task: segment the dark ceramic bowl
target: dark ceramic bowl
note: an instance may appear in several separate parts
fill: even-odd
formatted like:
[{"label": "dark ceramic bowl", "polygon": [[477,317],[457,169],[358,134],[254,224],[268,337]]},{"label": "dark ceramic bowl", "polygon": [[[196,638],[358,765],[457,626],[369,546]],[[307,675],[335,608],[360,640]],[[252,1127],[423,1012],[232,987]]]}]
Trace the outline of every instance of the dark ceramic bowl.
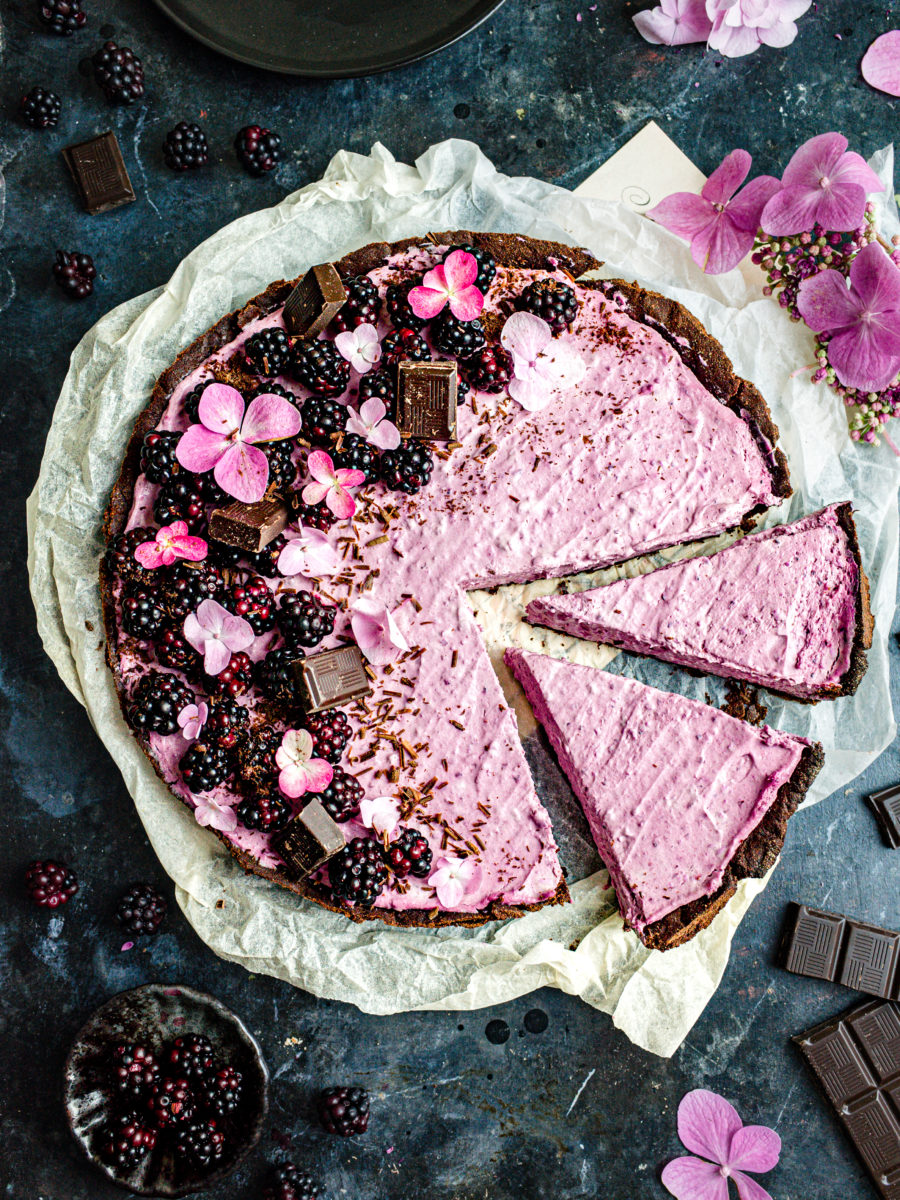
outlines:
[{"label": "dark ceramic bowl", "polygon": [[[225,1178],[248,1154],[260,1137],[268,1107],[268,1072],[258,1044],[240,1020],[218,1000],[185,986],[150,984],[114,996],[94,1012],[78,1034],[65,1063],[65,1103],[70,1129],[89,1158],[113,1182],[140,1196],[181,1197],[213,1185]],[[105,1081],[105,1059],[113,1045],[123,1042],[140,1042],[159,1054],[167,1041],[186,1033],[201,1033],[210,1039],[221,1059],[234,1065],[243,1078],[242,1100],[229,1131],[224,1159],[206,1171],[178,1163],[161,1144],[129,1173],[122,1173],[102,1160],[97,1152],[103,1127],[112,1110],[112,1099]]]}]

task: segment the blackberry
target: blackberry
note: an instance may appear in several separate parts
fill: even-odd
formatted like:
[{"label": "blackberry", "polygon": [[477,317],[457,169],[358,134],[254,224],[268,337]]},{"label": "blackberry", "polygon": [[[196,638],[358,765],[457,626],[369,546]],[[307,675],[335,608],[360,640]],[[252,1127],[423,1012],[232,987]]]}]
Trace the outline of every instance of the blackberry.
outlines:
[{"label": "blackberry", "polygon": [[57,126],[61,114],[62,106],[60,98],[53,92],[40,86],[35,86],[21,98],[19,108],[20,113],[26,124],[35,129],[44,129]]},{"label": "blackberry", "polygon": [[166,611],[161,607],[157,593],[145,584],[134,584],[128,589],[121,602],[121,617],[123,629],[132,636],[141,640],[153,640],[162,632],[166,619]]},{"label": "blackberry", "polygon": [[289,364],[292,350],[290,341],[285,329],[276,326],[265,329],[250,337],[244,345],[243,365],[248,372],[258,376],[273,377],[284,373]]},{"label": "blackberry", "polygon": [[121,1096],[139,1100],[148,1097],[152,1088],[160,1081],[160,1066],[154,1053],[147,1046],[131,1043],[124,1043],[116,1046],[113,1051],[110,1064],[110,1080],[113,1090]]},{"label": "blackberry", "polygon": [[225,1066],[206,1078],[196,1090],[198,1106],[206,1112],[216,1117],[225,1117],[235,1112],[240,1103],[242,1091],[242,1075],[231,1066]]},{"label": "blackberry", "polygon": [[191,422],[195,423],[199,421],[199,404],[203,394],[207,387],[216,381],[214,380],[208,380],[196,386],[196,387],[184,397],[183,403],[185,412]]},{"label": "blackberry", "polygon": [[186,1079],[192,1086],[197,1082],[205,1079],[214,1072],[214,1052],[212,1044],[208,1038],[201,1034],[189,1033],[175,1038],[169,1048],[166,1061],[172,1075]]},{"label": "blackberry", "polygon": [[387,366],[394,366],[401,361],[407,360],[418,361],[430,361],[431,355],[426,341],[416,329],[409,327],[400,327],[385,336],[382,343],[382,361]]},{"label": "blackberry", "polygon": [[138,883],[132,886],[121,898],[116,909],[116,918],[121,926],[130,934],[137,936],[156,934],[166,914],[168,906],[165,897],[150,885]]},{"label": "blackberry", "polygon": [[388,873],[380,855],[378,843],[372,838],[360,837],[354,839],[328,862],[329,876],[334,897],[339,901],[349,902],[370,908],[387,883]]},{"label": "blackberry", "polygon": [[487,345],[480,351],[460,363],[460,370],[469,385],[476,390],[489,393],[497,393],[503,390],[510,380],[511,370],[509,355],[502,347],[495,345]]},{"label": "blackberry", "polygon": [[433,460],[430,452],[424,444],[413,440],[402,443],[396,450],[382,452],[379,464],[379,475],[389,489],[402,491],[407,494],[414,494],[429,482],[433,468]]},{"label": "blackberry", "polygon": [[431,342],[439,352],[459,359],[468,357],[482,349],[486,342],[483,327],[479,320],[465,322],[457,320],[448,309],[444,309],[433,321],[430,330]]},{"label": "blackberry", "polygon": [[33,903],[41,907],[56,908],[67,903],[78,891],[78,884],[76,874],[63,863],[50,860],[32,862],[27,868],[25,874],[25,884]]},{"label": "blackberry", "polygon": [[245,580],[234,583],[224,596],[224,606],[232,612],[248,621],[254,633],[260,635],[272,629],[275,624],[275,600],[265,580],[259,576],[251,576]]},{"label": "blackberry", "polygon": [[249,710],[244,706],[237,703],[231,698],[226,697],[211,704],[206,722],[203,728],[203,737],[213,745],[226,750],[233,750],[247,735],[249,724]]},{"label": "blackberry", "polygon": [[287,539],[280,533],[265,547],[260,551],[253,553],[247,553],[245,557],[255,571],[266,577],[273,578],[277,575],[277,564],[281,551],[287,543]]},{"label": "blackberry", "polygon": [[336,435],[344,430],[347,418],[347,409],[333,400],[312,396],[306,400],[302,411],[303,425],[302,435],[314,445],[322,446],[330,449],[332,444],[332,434]]},{"label": "blackberry", "polygon": [[144,95],[144,74],[142,62],[129,47],[118,47],[114,41],[107,41],[92,57],[95,83],[101,88],[109,104],[130,105]]},{"label": "blackberry", "polygon": [[[317,396],[332,398],[342,395],[347,389],[350,379],[350,366],[331,341],[314,340],[296,343],[291,361],[291,375],[300,383]],[[305,436],[309,437],[305,415],[307,409],[304,405],[304,424]]]},{"label": "blackberry", "polygon": [[177,720],[179,713],[187,706],[196,702],[196,698],[192,689],[175,675],[152,670],[140,679],[128,710],[128,718],[134,728],[142,732],[155,732],[165,735],[176,733],[179,727]]},{"label": "blackberry", "polygon": [[300,646],[310,648],[317,646],[326,637],[333,632],[335,620],[335,608],[324,604],[310,591],[293,594],[284,594],[276,620],[287,648],[295,649]]},{"label": "blackberry", "polygon": [[298,524],[317,529],[322,532],[328,532],[337,519],[330,511],[324,502],[314,505],[299,504],[296,509],[296,518]]},{"label": "blackberry", "polygon": [[239,562],[243,556],[243,551],[237,547],[233,547],[211,539],[208,544],[207,561],[213,563],[221,568],[234,568]]},{"label": "blackberry", "polygon": [[368,276],[351,276],[343,281],[348,296],[345,302],[331,322],[331,328],[339,332],[354,329],[362,324],[376,324],[381,310],[381,300],[376,286]]},{"label": "blackberry", "polygon": [[202,742],[194,742],[180,760],[179,766],[184,782],[193,794],[199,794],[211,791],[224,782],[233,771],[227,750]]},{"label": "blackberry", "polygon": [[99,1152],[104,1161],[124,1172],[129,1172],[137,1166],[156,1145],[157,1132],[136,1113],[130,1112],[117,1115],[104,1127]]},{"label": "blackberry", "polygon": [[300,397],[294,392],[280,384],[263,381],[257,385],[249,395],[247,400],[251,400],[262,394],[273,394],[281,397],[287,400],[298,408],[302,407],[302,402]]},{"label": "blackberry", "polygon": [[166,1078],[161,1080],[151,1088],[146,1104],[146,1108],[158,1129],[165,1129],[191,1121],[196,1112],[196,1103],[188,1081],[182,1078]]},{"label": "blackberry", "polygon": [[345,434],[340,451],[334,457],[335,466],[339,468],[349,468],[362,471],[367,481],[376,477],[379,457],[378,451],[364,438],[355,434]]},{"label": "blackberry", "polygon": [[393,407],[396,395],[396,390],[393,372],[385,368],[380,368],[376,370],[368,372],[362,376],[359,383],[358,394],[360,404],[369,398],[376,397],[382,400],[389,412]]},{"label": "blackberry", "polygon": [[182,469],[176,457],[177,446],[182,436],[180,433],[155,430],[144,436],[140,459],[140,470],[150,482],[161,485],[170,482]]},{"label": "blackberry", "polygon": [[194,611],[204,600],[220,598],[224,588],[224,581],[218,566],[205,561],[195,564],[181,561],[174,564],[169,570],[160,590],[160,601],[172,620],[181,621]]},{"label": "blackberry", "polygon": [[168,525],[179,519],[186,522],[192,534],[199,534],[204,528],[206,523],[204,502],[193,476],[182,474],[161,487],[154,504],[154,516],[160,525]]},{"label": "blackberry", "polygon": [[107,548],[104,558],[106,566],[112,573],[132,582],[148,581],[155,573],[143,567],[134,556],[135,551],[139,545],[155,538],[156,529],[145,527],[138,527],[121,534],[114,538]]},{"label": "blackberry", "polygon": [[425,837],[417,828],[406,828],[386,849],[382,847],[381,851],[385,864],[397,875],[403,876],[409,874],[422,879],[428,875],[431,867],[433,853]]},{"label": "blackberry", "polygon": [[173,1143],[173,1151],[176,1159],[187,1160],[197,1167],[206,1168],[222,1159],[225,1148],[225,1134],[217,1128],[214,1120],[195,1120],[185,1124],[181,1124],[176,1131]]},{"label": "blackberry", "polygon": [[292,700],[295,695],[295,678],[293,666],[303,655],[286,647],[269,651],[257,668],[257,681],[264,694],[271,699]]},{"label": "blackberry", "polygon": [[369,1117],[369,1096],[365,1089],[358,1087],[336,1087],[321,1091],[318,1100],[318,1109],[321,1122],[326,1131],[345,1137],[363,1133],[367,1129]]},{"label": "blackberry", "polygon": [[315,755],[335,764],[339,762],[344,750],[352,735],[351,727],[344,711],[333,709],[326,712],[309,715],[305,720],[305,725],[312,737]]},{"label": "blackberry", "polygon": [[204,504],[219,507],[226,506],[232,502],[233,498],[222,489],[215,479],[214,472],[212,470],[202,473],[195,473],[190,476],[195,490]]},{"label": "blackberry", "polygon": [[82,8],[80,0],[41,0],[38,6],[38,17],[42,24],[52,33],[62,36],[70,36],[85,25],[87,19],[87,15]]},{"label": "blackberry", "polygon": [[469,384],[462,376],[458,374],[457,385],[457,403],[463,403],[468,395],[471,389]]},{"label": "blackberry", "polygon": [[293,457],[294,446],[292,439],[285,439],[280,441],[260,444],[259,448],[265,453],[269,464],[269,487],[273,486],[278,491],[283,492],[290,488],[295,481],[297,469]]},{"label": "blackberry", "polygon": [[364,793],[364,789],[357,779],[336,765],[331,782],[317,798],[335,822],[345,822],[356,816],[359,811],[359,805]]},{"label": "blackberry", "polygon": [[[275,759],[275,754],[281,743],[283,735],[272,726],[263,726],[253,731],[239,746],[237,752],[238,771],[242,779],[260,790],[265,790],[273,784],[278,774],[278,769]],[[268,656],[279,653],[275,651]]]},{"label": "blackberry", "polygon": [[454,250],[462,250],[472,255],[478,264],[478,274],[475,280],[475,286],[483,293],[487,292],[496,274],[496,263],[492,255],[487,251],[471,245],[451,246],[445,258]]},{"label": "blackberry", "polygon": [[300,1171],[294,1163],[285,1161],[272,1169],[262,1193],[262,1200],[321,1200],[319,1190],[308,1173]]},{"label": "blackberry", "polygon": [[260,125],[245,125],[243,129],[239,129],[234,140],[234,148],[241,166],[252,175],[265,175],[267,171],[273,171],[282,158],[281,138],[269,129],[265,129]]},{"label": "blackberry", "polygon": [[162,147],[164,161],[169,168],[177,172],[183,172],[199,168],[207,164],[209,156],[209,147],[205,133],[198,124],[181,121],[167,134]]},{"label": "blackberry", "polygon": [[528,311],[545,320],[554,332],[558,333],[572,326],[578,314],[578,304],[574,290],[566,284],[551,278],[536,280],[527,286],[519,297],[518,308]]},{"label": "blackberry", "polygon": [[411,289],[421,284],[421,278],[413,278],[403,282],[389,285],[386,290],[386,308],[388,317],[392,325],[396,328],[407,328],[417,330],[424,328],[427,320],[416,315],[410,306],[408,297]]},{"label": "blackberry", "polygon": [[179,628],[167,627],[156,639],[154,647],[157,660],[162,664],[175,670],[179,670],[190,676],[195,676],[201,672],[202,658],[186,639]]},{"label": "blackberry", "polygon": [[93,282],[96,276],[96,269],[90,256],[77,251],[67,252],[59,249],[56,253],[56,260],[52,268],[55,282],[69,297],[76,299],[85,299],[93,293]]},{"label": "blackberry", "polygon": [[287,802],[276,793],[261,793],[242,800],[236,809],[237,819],[248,829],[266,832],[272,832],[282,829],[291,818],[292,812]]}]

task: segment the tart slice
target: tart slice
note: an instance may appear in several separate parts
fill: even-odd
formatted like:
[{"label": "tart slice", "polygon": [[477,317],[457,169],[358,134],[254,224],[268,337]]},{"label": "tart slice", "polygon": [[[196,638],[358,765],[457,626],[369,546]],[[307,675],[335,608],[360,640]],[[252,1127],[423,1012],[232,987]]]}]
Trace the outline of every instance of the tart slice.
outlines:
[{"label": "tart slice", "polygon": [[595,841],[612,880],[626,925],[650,948],[667,949],[684,942],[708,925],[745,877],[761,877],[774,864],[783,844],[787,823],[823,763],[822,748],[799,737],[766,727],[756,728],[707,705],[603,671],[512,648],[504,656],[543,725],[587,817]]},{"label": "tart slice", "polygon": [[854,693],[867,667],[866,651],[871,645],[873,621],[850,503],[833,505],[791,524],[750,535],[721,552],[680,561],[652,572],[579,593],[550,596],[533,601],[527,608],[528,620],[584,639],[601,642],[719,676],[749,681],[784,695],[812,702]]}]

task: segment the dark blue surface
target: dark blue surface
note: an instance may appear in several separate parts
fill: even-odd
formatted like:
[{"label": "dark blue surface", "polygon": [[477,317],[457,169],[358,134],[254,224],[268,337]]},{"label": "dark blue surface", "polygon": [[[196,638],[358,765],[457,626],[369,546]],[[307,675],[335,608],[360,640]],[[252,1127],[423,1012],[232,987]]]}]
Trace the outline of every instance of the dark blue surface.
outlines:
[{"label": "dark blue surface", "polygon": [[[741,927],[723,985],[681,1050],[667,1063],[640,1052],[583,1003],[549,989],[489,1012],[371,1018],[218,961],[174,911],[157,940],[126,953],[110,915],[118,894],[133,878],[154,881],[171,895],[117,771],[40,647],[26,585],[24,511],[70,350],[91,324],[116,303],[164,282],[187,251],[233,217],[272,203],[319,175],[340,148],[366,152],[379,139],[406,162],[449,134],[477,140],[502,170],[575,185],[652,118],[707,172],[736,144],[750,148],[761,171],[780,172],[791,148],[813,133],[839,127],[867,155],[896,135],[900,104],[866,88],[856,64],[872,38],[892,24],[884,3],[835,0],[804,17],[796,45],[731,63],[693,49],[666,51],[644,45],[631,29],[631,4],[510,0],[487,25],[434,59],[376,79],[325,83],[288,80],[228,62],[187,39],[148,5],[134,0],[87,0],[91,23],[70,41],[38,33],[32,4],[6,2],[0,98],[7,116],[0,150],[8,187],[0,259],[3,374],[0,427],[4,552],[0,561],[3,821],[0,855],[3,996],[0,1183],[10,1200],[110,1200],[119,1194],[82,1162],[61,1118],[59,1078],[68,1040],[91,1008],[113,992],[150,980],[183,980],[219,996],[245,1018],[264,1045],[273,1076],[271,1133],[240,1176],[208,1194],[222,1200],[258,1195],[263,1161],[286,1147],[320,1179],[327,1197],[419,1200],[630,1200],[663,1196],[658,1167],[678,1151],[674,1110],[683,1091],[699,1085],[720,1089],[747,1118],[775,1125],[786,1141],[783,1161],[767,1183],[779,1200],[875,1195],[789,1043],[789,1036],[854,1002],[854,994],[787,975],[770,964],[784,905],[793,897],[900,928],[900,853],[885,850],[860,795],[900,778],[895,746],[847,791],[794,818],[780,869]],[[138,195],[137,204],[93,218],[80,211],[57,153],[62,146],[110,127],[117,131]],[[141,54],[147,69],[146,101],[131,111],[108,110],[79,64],[109,32]],[[309,1107],[316,1088],[355,1080],[374,1095],[370,1132],[348,1143],[319,1132]],[[60,855],[76,865],[84,886],[76,902],[57,917],[28,908],[21,895],[21,869],[37,855]],[[237,167],[229,145],[238,126],[259,120],[283,134],[288,158],[274,175],[254,181]],[[214,149],[214,164],[194,178],[175,177],[163,167],[159,143],[180,119],[201,121]],[[66,301],[50,281],[50,265],[57,246],[93,253],[100,274],[94,298],[80,305]],[[55,88],[66,105],[59,129],[41,134],[24,129],[13,115],[18,94],[37,82]],[[484,1035],[490,1019],[506,1021],[511,1036],[497,1045]],[[550,1018],[543,1032],[527,1032],[526,1014],[538,1008]]]}]

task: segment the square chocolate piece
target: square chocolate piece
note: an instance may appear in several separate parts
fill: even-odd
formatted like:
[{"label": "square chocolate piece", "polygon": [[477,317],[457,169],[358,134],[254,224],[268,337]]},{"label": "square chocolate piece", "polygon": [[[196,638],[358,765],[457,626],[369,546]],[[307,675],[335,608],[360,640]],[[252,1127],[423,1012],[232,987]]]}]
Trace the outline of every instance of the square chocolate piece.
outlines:
[{"label": "square chocolate piece", "polygon": [[363,655],[355,644],[323,651],[307,656],[296,663],[294,669],[304,705],[308,714],[314,714],[339,705],[343,705],[370,694],[372,690],[371,683],[365,669]]},{"label": "square chocolate piece", "polygon": [[312,338],[327,326],[346,301],[346,290],[333,264],[322,264],[313,267],[305,274],[289,295],[283,309],[283,320],[288,331],[301,338]]},{"label": "square chocolate piece", "polygon": [[304,878],[341,850],[346,845],[343,832],[318,800],[312,800],[303,810],[282,829],[271,836],[271,844],[284,861],[288,872],[295,879]]},{"label": "square chocolate piece", "polygon": [[288,521],[288,508],[280,499],[272,498],[251,504],[235,501],[224,508],[214,510],[210,515],[209,528],[210,538],[249,553],[257,553],[263,549],[283,531]]},{"label": "square chocolate piece", "polygon": [[108,211],[135,200],[135,194],[128,175],[115,133],[109,131],[92,139],[64,148],[61,153],[80,193],[81,198],[88,213],[96,214]]},{"label": "square chocolate piece", "polygon": [[781,947],[782,964],[787,971],[832,982],[836,979],[845,926],[845,921],[840,915],[816,911],[803,905],[791,904],[785,925]]},{"label": "square chocolate piece", "polygon": [[402,361],[398,367],[396,422],[401,435],[436,441],[452,441],[456,438],[458,376],[456,362],[426,362]]},{"label": "square chocolate piece", "polygon": [[885,841],[888,846],[895,849],[900,849],[900,784],[869,795],[867,801],[875,816]]}]

